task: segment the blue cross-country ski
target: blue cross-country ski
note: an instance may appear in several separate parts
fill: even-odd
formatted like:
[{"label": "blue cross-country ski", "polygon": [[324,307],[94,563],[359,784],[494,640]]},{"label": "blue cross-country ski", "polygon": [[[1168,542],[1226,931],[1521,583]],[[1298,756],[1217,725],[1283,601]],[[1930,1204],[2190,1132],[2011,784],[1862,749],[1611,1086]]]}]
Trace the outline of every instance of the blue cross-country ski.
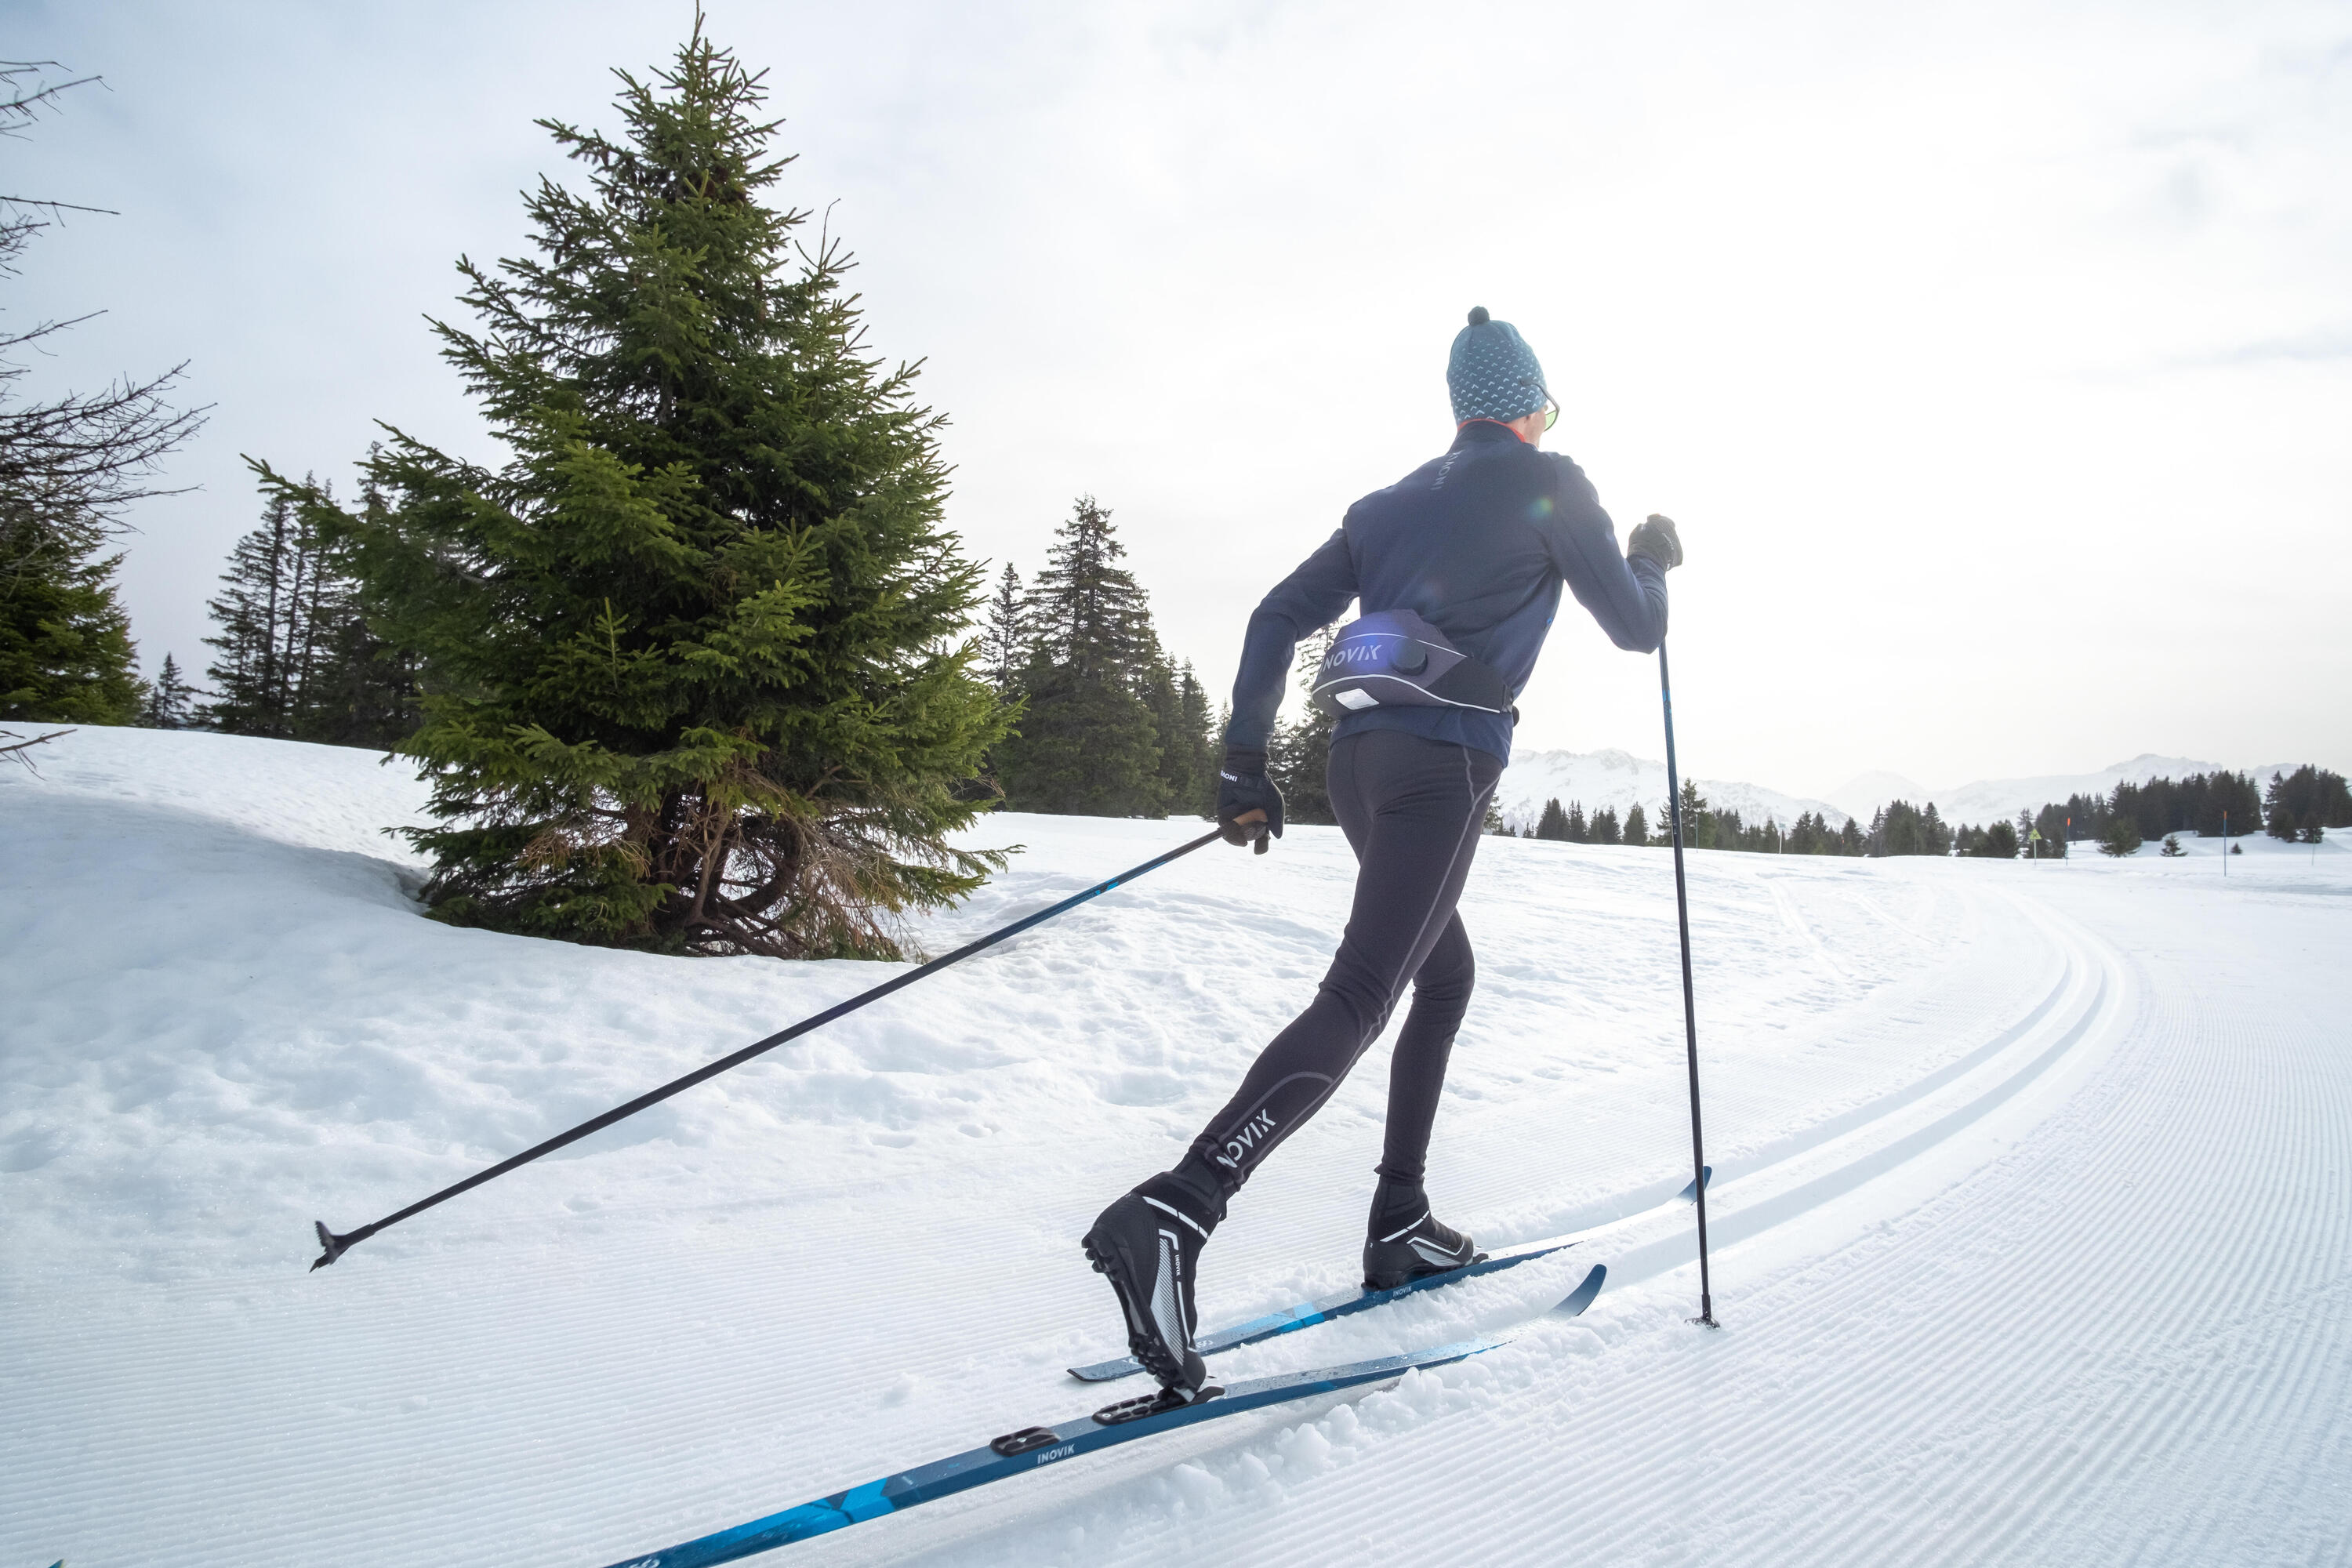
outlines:
[{"label": "blue cross-country ski", "polygon": [[[1160,1396],[1145,1395],[1045,1427],[1022,1427],[985,1445],[677,1545],[625,1560],[611,1568],[698,1568],[734,1561],[869,1521],[1106,1447],[1267,1406],[1396,1379],[1410,1371],[1455,1363],[1502,1345],[1525,1331],[1519,1330],[1334,1367],[1289,1373],[1231,1384],[1211,1399],[1163,1407]],[[1607,1276],[1605,1266],[1596,1265],[1551,1312],[1571,1316],[1581,1313],[1598,1294]]]}]

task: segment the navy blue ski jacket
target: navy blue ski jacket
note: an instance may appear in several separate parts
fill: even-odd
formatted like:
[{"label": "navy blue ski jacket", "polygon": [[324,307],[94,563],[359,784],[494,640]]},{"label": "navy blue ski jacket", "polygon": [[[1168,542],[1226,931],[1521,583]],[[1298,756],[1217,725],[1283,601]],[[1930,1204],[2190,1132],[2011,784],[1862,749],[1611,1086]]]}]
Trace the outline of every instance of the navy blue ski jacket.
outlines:
[{"label": "navy blue ski jacket", "polygon": [[[1297,643],[1360,601],[1360,614],[1409,608],[1443,631],[1457,648],[1500,671],[1516,698],[1532,674],[1566,584],[1616,645],[1630,651],[1654,651],[1665,636],[1668,605],[1664,568],[1644,557],[1627,561],[1592,485],[1573,461],[1527,444],[1505,425],[1483,420],[1465,424],[1447,453],[1350,506],[1339,531],[1268,594],[1249,620],[1224,741],[1232,747],[1263,748],[1271,733]],[[1507,763],[1514,717],[1469,710],[1386,705],[1338,719],[1333,739],[1376,729],[1398,730],[1485,751]]]}]

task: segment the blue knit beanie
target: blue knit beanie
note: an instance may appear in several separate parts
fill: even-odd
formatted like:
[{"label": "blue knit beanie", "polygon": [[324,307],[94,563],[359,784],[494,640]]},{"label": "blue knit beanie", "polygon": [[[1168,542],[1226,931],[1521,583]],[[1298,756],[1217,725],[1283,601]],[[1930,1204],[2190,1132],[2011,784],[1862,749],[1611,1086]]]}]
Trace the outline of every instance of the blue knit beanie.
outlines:
[{"label": "blue knit beanie", "polygon": [[1510,422],[1544,406],[1549,395],[1543,371],[1535,354],[1511,324],[1492,320],[1484,306],[1471,309],[1467,324],[1454,339],[1445,374],[1456,424],[1477,418]]}]

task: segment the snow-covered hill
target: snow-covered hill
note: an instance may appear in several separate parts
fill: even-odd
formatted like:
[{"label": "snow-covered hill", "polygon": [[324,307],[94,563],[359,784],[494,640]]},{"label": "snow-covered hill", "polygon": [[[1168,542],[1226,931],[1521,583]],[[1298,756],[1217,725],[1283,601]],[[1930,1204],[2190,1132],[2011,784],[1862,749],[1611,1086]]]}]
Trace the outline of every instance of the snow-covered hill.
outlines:
[{"label": "snow-covered hill", "polygon": [[[1124,1331],[1072,1240],[1108,1196],[1171,1160],[1270,1032],[1312,994],[1347,910],[1352,865],[1337,830],[1297,827],[1265,858],[1210,848],[308,1271],[313,1216],[348,1228],[893,972],[897,965],[662,959],[441,927],[413,902],[418,868],[381,829],[414,818],[423,792],[366,753],[199,735],[84,729],[0,784],[0,1563],[614,1563],[1104,1402],[1060,1369],[1117,1352]],[[1346,1565],[1379,1560],[1688,1564],[2345,1563],[2352,1549],[2352,1187],[2342,1179],[2352,1075],[2340,1023],[2352,983],[2352,852],[2073,862],[1864,861],[1695,852],[1689,865],[1720,1334],[1694,1331],[1689,1143],[1670,858],[1661,851],[1482,839],[1463,906],[1481,962],[1432,1152],[1436,1203],[1489,1246],[1583,1232],[1569,1254],[1218,1357],[1234,1378],[1355,1359],[1525,1323],[1594,1260],[1611,1275],[1593,1310],[1454,1367],[1148,1439],[753,1560],[786,1563]],[[1354,1278],[1387,1076],[1379,1046],[1232,1206],[1202,1266],[1203,1315],[1223,1321],[1347,1285]],[[975,837],[1024,847],[1003,876],[919,934],[939,952],[1179,842],[1190,824],[1003,816]]]},{"label": "snow-covered hill", "polygon": [[[1548,800],[1557,798],[1566,806],[1580,801],[1588,814],[1612,806],[1622,820],[1629,807],[1638,803],[1654,822],[1668,795],[1664,763],[1636,758],[1622,751],[1610,750],[1590,753],[1558,751],[1517,752],[1497,786],[1497,802],[1505,821],[1515,832],[1534,825]],[[1786,827],[1807,811],[1824,816],[1832,826],[1843,826],[1848,814],[1831,803],[1796,797],[1745,782],[1699,778],[1695,782],[1712,806],[1738,811],[1751,826],[1773,818]]]}]

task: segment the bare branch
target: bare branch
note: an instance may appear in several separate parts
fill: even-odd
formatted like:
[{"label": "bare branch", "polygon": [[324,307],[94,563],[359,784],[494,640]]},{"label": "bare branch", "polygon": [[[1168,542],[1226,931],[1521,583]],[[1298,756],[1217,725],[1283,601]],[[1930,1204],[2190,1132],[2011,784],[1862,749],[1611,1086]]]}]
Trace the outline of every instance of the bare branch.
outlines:
[{"label": "bare branch", "polygon": [[[38,771],[29,756],[24,754],[31,748],[75,732],[71,729],[35,736],[29,739],[16,740],[15,744],[0,745],[0,755],[18,763],[38,776]],[[15,738],[17,732],[10,731],[0,731],[0,737]]]},{"label": "bare branch", "polygon": [[36,76],[44,69],[62,69],[58,61],[0,61],[0,91],[9,95],[0,100],[0,135],[22,135],[22,128],[35,119],[43,106],[54,106],[54,100],[71,89],[94,82],[103,85],[103,78],[96,75],[49,85],[19,84],[22,78]]}]

